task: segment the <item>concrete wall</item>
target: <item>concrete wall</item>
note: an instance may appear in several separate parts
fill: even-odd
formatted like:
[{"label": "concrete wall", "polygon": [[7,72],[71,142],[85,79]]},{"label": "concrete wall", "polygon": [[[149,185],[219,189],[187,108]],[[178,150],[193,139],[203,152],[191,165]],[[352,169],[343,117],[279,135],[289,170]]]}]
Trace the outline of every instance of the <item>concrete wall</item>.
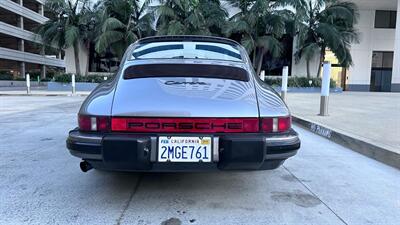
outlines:
[{"label": "concrete wall", "polygon": [[375,14],[375,10],[361,10],[359,22],[356,27],[361,34],[361,40],[359,44],[352,45],[351,52],[353,58],[354,64],[353,66],[349,68],[348,79],[346,83],[348,84],[349,90],[365,91],[369,91],[371,73],[372,55],[372,51],[394,51],[395,29],[375,29],[374,26]]},{"label": "concrete wall", "polygon": [[[71,47],[65,50],[65,58],[66,72],[69,73],[76,73],[75,60],[74,49]],[[88,71],[89,61],[89,57],[88,50],[84,47],[86,46],[81,45],[80,48],[79,52],[80,66],[81,73],[84,74]]]}]

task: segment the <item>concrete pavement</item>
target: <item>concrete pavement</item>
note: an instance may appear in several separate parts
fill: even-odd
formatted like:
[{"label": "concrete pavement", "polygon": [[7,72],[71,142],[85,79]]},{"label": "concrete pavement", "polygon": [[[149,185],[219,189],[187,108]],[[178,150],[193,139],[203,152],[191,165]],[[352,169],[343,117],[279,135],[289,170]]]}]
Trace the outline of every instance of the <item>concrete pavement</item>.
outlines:
[{"label": "concrete pavement", "polygon": [[320,93],[289,93],[287,96],[287,103],[293,115],[311,121],[321,124],[345,134],[353,136],[358,139],[366,141],[383,148],[400,154],[400,93],[353,92],[344,92],[340,94],[331,94],[329,98],[329,116],[323,117],[318,115],[319,111],[320,97]]},{"label": "concrete pavement", "polygon": [[65,139],[68,130],[76,126],[76,114],[83,97],[0,96],[0,178],[0,224],[361,224],[397,224],[400,219],[400,171],[370,159],[298,127],[295,128],[300,134],[302,145],[298,155],[286,162],[283,167],[272,171],[202,173],[140,173],[117,173],[93,171],[81,173],[78,166],[79,159],[70,156],[65,147]]},{"label": "concrete pavement", "polygon": [[[13,88],[12,90],[2,89],[0,87],[0,96],[71,96],[73,95],[71,91],[50,91],[39,89],[33,89],[30,94],[27,94],[26,88],[19,89],[17,88]],[[86,96],[90,94],[90,92],[86,91],[79,91],[74,94],[75,95],[82,96]]]}]

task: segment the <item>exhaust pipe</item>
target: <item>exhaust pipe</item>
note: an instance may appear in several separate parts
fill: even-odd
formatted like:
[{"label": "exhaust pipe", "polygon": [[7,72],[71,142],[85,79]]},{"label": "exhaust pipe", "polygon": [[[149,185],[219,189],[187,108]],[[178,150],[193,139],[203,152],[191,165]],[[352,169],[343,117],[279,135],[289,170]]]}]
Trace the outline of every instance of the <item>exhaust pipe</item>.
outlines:
[{"label": "exhaust pipe", "polygon": [[80,162],[80,168],[82,172],[86,172],[92,169],[93,168],[91,164],[90,165],[87,161],[84,161]]}]

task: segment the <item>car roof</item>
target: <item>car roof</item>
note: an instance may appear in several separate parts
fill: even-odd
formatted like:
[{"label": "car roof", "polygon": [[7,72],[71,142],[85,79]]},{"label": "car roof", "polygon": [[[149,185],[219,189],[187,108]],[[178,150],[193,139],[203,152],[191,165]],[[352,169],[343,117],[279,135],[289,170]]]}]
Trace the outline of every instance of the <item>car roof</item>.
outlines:
[{"label": "car roof", "polygon": [[137,41],[136,44],[144,44],[158,42],[163,42],[184,41],[188,41],[205,42],[209,42],[226,44],[236,46],[240,45],[239,43],[233,40],[226,38],[210,36],[194,35],[168,35],[164,36],[154,36],[143,38]]}]

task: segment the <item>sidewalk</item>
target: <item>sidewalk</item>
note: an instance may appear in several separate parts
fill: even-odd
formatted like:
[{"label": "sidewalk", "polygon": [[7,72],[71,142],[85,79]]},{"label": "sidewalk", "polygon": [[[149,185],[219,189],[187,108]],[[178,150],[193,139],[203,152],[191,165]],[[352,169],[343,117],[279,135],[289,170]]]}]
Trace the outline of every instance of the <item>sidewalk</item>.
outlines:
[{"label": "sidewalk", "polygon": [[329,116],[324,117],[316,115],[319,114],[320,94],[310,93],[289,93],[287,97],[287,103],[294,117],[295,117],[327,127],[336,131],[358,139],[372,144],[395,153],[400,154],[400,93],[384,93],[362,92],[344,92],[340,94],[331,94],[329,98]]},{"label": "sidewalk", "polygon": [[[53,91],[41,90],[33,89],[29,95],[30,96],[72,96],[72,92],[70,91]],[[1,90],[0,88],[0,96],[28,96],[26,89],[24,90]],[[86,96],[90,94],[90,92],[83,91],[81,92],[77,92],[73,95],[78,96]]]}]

